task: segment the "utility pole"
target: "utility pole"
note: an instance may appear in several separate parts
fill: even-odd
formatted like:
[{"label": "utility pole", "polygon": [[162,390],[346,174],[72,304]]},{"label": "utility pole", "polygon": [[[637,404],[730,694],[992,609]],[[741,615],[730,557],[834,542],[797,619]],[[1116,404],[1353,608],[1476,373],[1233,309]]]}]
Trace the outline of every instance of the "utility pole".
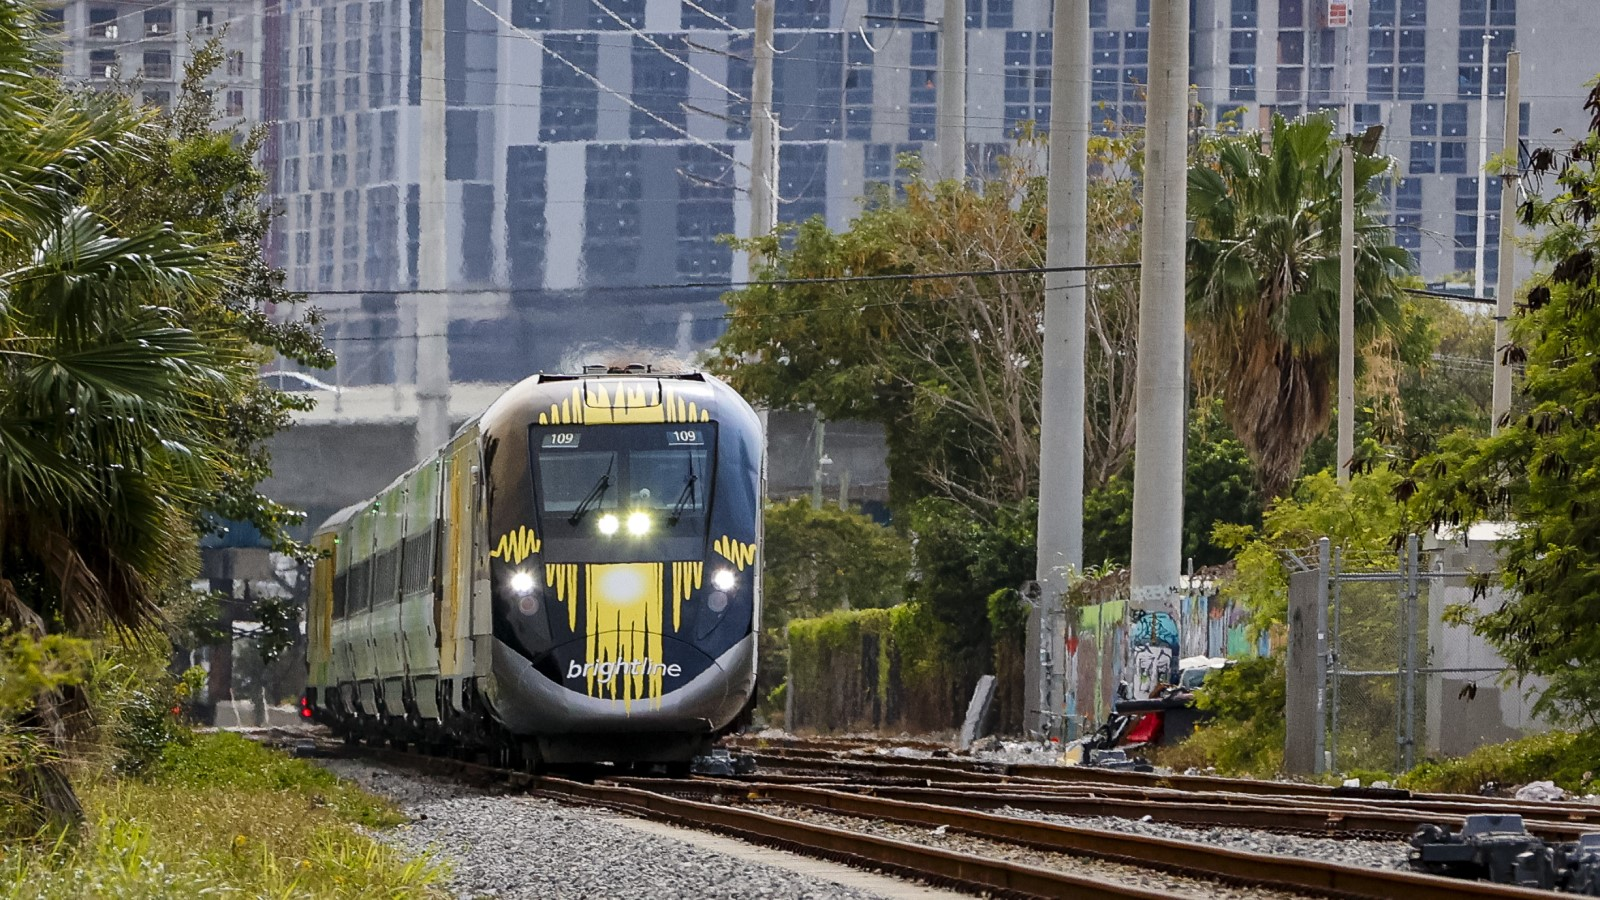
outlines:
[{"label": "utility pole", "polygon": [[[755,22],[751,111],[751,162],[750,166],[751,238],[765,237],[775,228],[777,219],[777,125],[772,106],[773,86],[773,60],[774,0],[755,0]],[[754,258],[751,266],[753,278],[760,258]]]},{"label": "utility pole", "polygon": [[1031,647],[1040,650],[1027,656],[1028,679],[1033,687],[1024,696],[1040,699],[1040,733],[1054,732],[1055,718],[1064,708],[1064,615],[1061,598],[1068,587],[1068,574],[1083,569],[1083,519],[1087,273],[1081,269],[1086,265],[1087,149],[1089,130],[1089,0],[1056,0],[1054,9],[1048,183],[1046,267],[1052,269],[1075,266],[1079,272],[1048,271],[1044,277],[1044,333],[1040,422],[1040,484],[1036,574],[1042,601],[1029,617],[1038,621]]},{"label": "utility pole", "polygon": [[825,450],[825,437],[826,423],[817,413],[814,420],[815,447],[813,480],[812,509],[821,509],[823,502],[824,467],[832,461],[827,457]]},{"label": "utility pole", "polygon": [[1490,434],[1498,432],[1500,420],[1510,411],[1512,385],[1511,368],[1506,359],[1506,346],[1509,342],[1509,319],[1512,313],[1515,289],[1514,279],[1516,203],[1519,185],[1518,152],[1520,129],[1520,52],[1512,51],[1507,54],[1506,67],[1507,74],[1504,119],[1502,181],[1500,217],[1499,263],[1496,296],[1496,312]]},{"label": "utility pole", "polygon": [[1475,252],[1474,295],[1480,297],[1484,295],[1485,288],[1486,204],[1488,140],[1489,75],[1490,67],[1489,56],[1491,36],[1487,30],[1482,39],[1478,150],[1478,185],[1476,209],[1477,221],[1477,236]]},{"label": "utility pole", "polygon": [[1134,609],[1149,610],[1166,605],[1179,584],[1182,544],[1185,408],[1184,348],[1186,201],[1186,162],[1185,104],[1188,82],[1189,0],[1152,0],[1151,11],[1145,181],[1142,203],[1144,213],[1138,335],[1136,435],[1130,584]]},{"label": "utility pole", "polygon": [[414,457],[420,460],[444,444],[450,436],[449,401],[450,387],[448,337],[449,310],[448,287],[448,249],[445,224],[446,219],[445,134],[446,119],[444,13],[444,0],[422,0],[420,97],[419,204],[418,294],[414,297],[416,346],[415,383],[417,410]]},{"label": "utility pole", "polygon": [[966,136],[966,47],[965,0],[944,0],[944,10],[940,25],[940,84],[937,89],[939,177],[964,181]]},{"label": "utility pole", "polygon": [[1348,138],[1341,146],[1341,221],[1339,308],[1338,419],[1337,454],[1337,481],[1341,486],[1349,483],[1352,458],[1354,454],[1355,366],[1355,265],[1356,245],[1355,222],[1355,148]]}]

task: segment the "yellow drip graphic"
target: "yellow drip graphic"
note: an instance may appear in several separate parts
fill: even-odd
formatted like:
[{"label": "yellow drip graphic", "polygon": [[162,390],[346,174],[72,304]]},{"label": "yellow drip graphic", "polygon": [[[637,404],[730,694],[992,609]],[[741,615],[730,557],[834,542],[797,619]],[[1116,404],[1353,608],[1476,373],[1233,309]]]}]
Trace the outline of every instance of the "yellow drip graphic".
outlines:
[{"label": "yellow drip graphic", "polygon": [[576,631],[578,602],[577,590],[578,582],[578,564],[546,563],[546,582],[555,590],[558,601],[567,605],[569,630]]},{"label": "yellow drip graphic", "polygon": [[703,571],[703,562],[698,561],[672,562],[673,572],[673,627],[675,632],[681,629],[681,612],[682,602],[690,597],[693,591],[701,586]]},{"label": "yellow drip graphic", "polygon": [[521,525],[517,530],[506,533],[499,538],[496,548],[489,553],[490,557],[504,561],[514,565],[519,564],[530,556],[539,552],[541,548],[541,543],[534,530]]},{"label": "yellow drip graphic", "polygon": [[662,632],[664,564],[658,563],[595,564],[587,566],[585,614],[587,638],[586,692],[591,696],[622,700],[627,711],[634,700],[651,699],[658,707],[663,690],[664,666]]},{"label": "yellow drip graphic", "polygon": [[713,544],[714,551],[736,565],[740,571],[753,564],[756,553],[756,545],[744,543],[725,535],[716,540]]}]

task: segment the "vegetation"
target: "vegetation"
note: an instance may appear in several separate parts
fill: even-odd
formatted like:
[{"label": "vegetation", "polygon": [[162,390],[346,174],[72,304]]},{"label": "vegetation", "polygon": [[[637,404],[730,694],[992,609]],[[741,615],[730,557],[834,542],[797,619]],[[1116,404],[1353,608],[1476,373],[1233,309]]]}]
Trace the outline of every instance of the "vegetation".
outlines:
[{"label": "vegetation", "polygon": [[272,897],[304,896],[357,898],[444,896],[435,886],[444,872],[428,858],[410,860],[373,840],[363,830],[393,826],[403,820],[394,809],[306,762],[292,759],[231,734],[219,733],[169,745],[145,778],[94,782],[85,792],[86,825],[80,838],[7,848],[0,855],[0,898],[167,897],[221,894]]},{"label": "vegetation", "polygon": [[[1292,485],[1307,447],[1326,429],[1331,415],[1333,382],[1337,366],[1341,179],[1339,153],[1331,117],[1310,116],[1290,121],[1274,115],[1270,136],[1255,132],[1221,137],[1189,171],[1189,212],[1197,227],[1188,247],[1188,303],[1197,379],[1203,393],[1221,395],[1227,419],[1255,462],[1265,496],[1278,497]],[[1390,166],[1389,158],[1360,154],[1356,158],[1356,321],[1358,342],[1367,347],[1389,338],[1403,324],[1396,279],[1408,265],[1407,252],[1396,246],[1382,215],[1375,182]]]},{"label": "vegetation", "polygon": [[251,160],[260,138],[212,130],[211,96],[202,83],[220,58],[214,45],[200,50],[175,115],[163,120],[120,93],[69,92],[50,75],[47,55],[59,51],[25,3],[0,4],[0,254],[0,621],[9,628],[4,654],[27,698],[0,708],[0,782],[13,828],[70,827],[84,819],[69,776],[99,750],[144,741],[146,757],[160,746],[167,697],[183,683],[141,668],[131,691],[95,692],[122,684],[130,649],[149,639],[160,609],[186,597],[198,560],[196,538],[220,519],[248,520],[284,547],[283,528],[295,518],[257,493],[254,485],[268,473],[264,440],[285,425],[292,403],[259,383],[256,366],[277,352],[310,363],[326,361],[312,321],[276,326],[267,316],[267,304],[292,301],[261,254],[268,216],[261,207],[264,179]]},{"label": "vegetation", "polygon": [[1477,794],[1486,785],[1493,783],[1503,787],[1520,785],[1537,780],[1553,781],[1565,790],[1582,793],[1594,793],[1597,762],[1600,758],[1600,733],[1591,730],[1579,732],[1552,731],[1498,744],[1483,746],[1458,759],[1425,760],[1400,778],[1399,786],[1419,791]]},{"label": "vegetation", "polygon": [[1198,727],[1187,741],[1160,754],[1160,763],[1178,768],[1213,767],[1222,775],[1272,777],[1282,770],[1286,733],[1283,712],[1286,697],[1284,661],[1281,657],[1251,657],[1210,675],[1197,695],[1197,706],[1213,717]]},{"label": "vegetation", "polygon": [[[1421,513],[1435,527],[1462,528],[1483,520],[1510,519],[1521,525],[1502,545],[1504,582],[1508,599],[1481,615],[1465,607],[1453,612],[1491,642],[1519,673],[1548,679],[1537,709],[1591,727],[1600,725],[1600,617],[1594,616],[1594,598],[1600,589],[1600,471],[1594,464],[1600,450],[1600,306],[1600,235],[1595,226],[1600,213],[1600,121],[1598,117],[1587,134],[1563,151],[1540,149],[1530,159],[1534,179],[1554,178],[1554,190],[1534,188],[1520,208],[1521,224],[1540,234],[1533,247],[1536,263],[1550,268],[1536,278],[1515,321],[1513,345],[1504,351],[1513,361],[1526,361],[1521,387],[1521,409],[1488,438],[1456,433],[1440,442],[1437,451],[1418,461],[1396,491],[1403,498],[1414,493]],[[1600,86],[1594,87],[1586,107],[1600,112]]]},{"label": "vegetation", "polygon": [[[891,504],[899,515],[924,496],[949,500],[983,517],[1035,494],[1037,485],[1041,280],[1037,274],[1006,274],[920,280],[794,284],[759,283],[728,295],[730,326],[717,345],[711,366],[747,396],[779,409],[813,407],[826,419],[854,418],[883,423],[888,437]],[[763,279],[1001,270],[1041,266],[1044,252],[1044,179],[1018,158],[1004,163],[998,177],[982,184],[924,181],[913,164],[902,194],[880,186],[847,231],[830,232],[819,216],[786,233],[756,242],[772,262]],[[1085,467],[1092,485],[1123,466],[1131,446],[1136,279],[1107,277],[1090,292],[1088,383],[1091,412]],[[1131,180],[1106,178],[1091,184],[1089,250],[1092,263],[1130,262],[1138,258],[1138,208]],[[1133,141],[1095,138],[1092,149],[1098,164],[1111,174],[1127,174],[1136,159]]]},{"label": "vegetation", "polygon": [[787,627],[791,620],[818,616],[836,609],[882,608],[902,601],[911,561],[911,546],[898,532],[876,523],[865,516],[831,506],[813,508],[808,501],[800,500],[769,505],[764,522],[762,638],[757,690],[769,717],[782,711],[782,685],[789,661]]}]

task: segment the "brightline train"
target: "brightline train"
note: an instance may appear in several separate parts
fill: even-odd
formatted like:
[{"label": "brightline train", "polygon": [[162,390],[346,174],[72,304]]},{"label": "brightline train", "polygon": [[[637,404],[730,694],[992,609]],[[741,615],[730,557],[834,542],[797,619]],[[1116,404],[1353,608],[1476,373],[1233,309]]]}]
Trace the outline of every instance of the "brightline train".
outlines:
[{"label": "brightline train", "polygon": [[634,365],[623,369],[588,368],[583,375],[538,375],[513,386],[429,459],[402,475],[374,498],[340,511],[316,530],[313,543],[323,554],[314,567],[308,610],[308,710],[346,738],[420,745],[435,752],[484,749],[535,765],[597,762],[662,763],[677,771],[747,717],[753,700],[759,616],[763,434],[755,412],[731,388],[704,374],[662,374]]}]

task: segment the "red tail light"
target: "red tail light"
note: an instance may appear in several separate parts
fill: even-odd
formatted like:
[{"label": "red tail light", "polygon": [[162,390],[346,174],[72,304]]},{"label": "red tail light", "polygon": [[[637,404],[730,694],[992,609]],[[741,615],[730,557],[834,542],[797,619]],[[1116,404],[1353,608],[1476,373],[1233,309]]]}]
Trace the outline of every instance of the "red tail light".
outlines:
[{"label": "red tail light", "polygon": [[309,698],[303,695],[300,699],[300,713],[303,718],[312,718],[314,714]]}]

